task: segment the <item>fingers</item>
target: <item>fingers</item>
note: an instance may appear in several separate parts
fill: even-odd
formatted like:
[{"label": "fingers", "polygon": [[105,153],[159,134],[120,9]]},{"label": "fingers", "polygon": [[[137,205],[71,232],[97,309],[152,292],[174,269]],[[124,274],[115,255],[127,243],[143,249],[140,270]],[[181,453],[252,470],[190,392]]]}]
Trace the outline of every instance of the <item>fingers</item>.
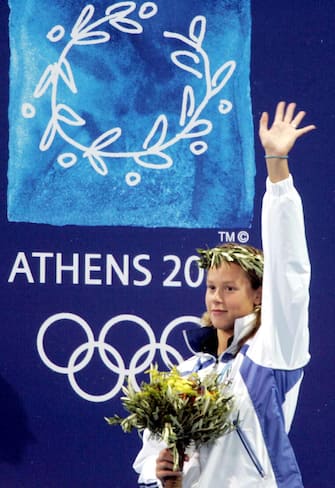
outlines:
[{"label": "fingers", "polygon": [[315,125],[309,125],[307,126],[297,130],[298,135],[296,136],[299,137],[317,128],[316,127]]},{"label": "fingers", "polygon": [[299,137],[306,133],[311,131],[312,130],[316,129],[316,126],[312,124],[302,128],[298,128],[306,114],[306,112],[304,111],[299,111],[293,118],[294,112],[293,110],[292,114],[292,118],[293,117],[290,122],[289,122],[292,127],[296,129],[297,135],[297,137]]},{"label": "fingers", "polygon": [[168,449],[163,449],[159,454],[156,461],[156,475],[158,479],[163,480],[169,477],[177,477],[181,476],[181,471],[173,471],[173,457],[171,451]]},{"label": "fingers", "polygon": [[295,128],[297,128],[305,116],[307,112],[301,111],[291,120],[290,124]]},{"label": "fingers", "polygon": [[171,470],[173,469],[173,458],[170,450],[169,449],[165,449],[160,452],[158,458],[157,456],[156,464],[158,468],[158,465],[160,469],[164,469]]},{"label": "fingers", "polygon": [[[306,114],[306,112],[302,110],[295,114],[296,108],[296,103],[292,102],[288,104],[284,101],[280,101],[276,107],[273,125],[284,122],[285,123],[292,126],[295,130],[298,128]],[[268,130],[269,118],[268,114],[265,111],[260,118],[260,130]],[[314,125],[310,125],[300,130],[299,136],[316,128]]]},{"label": "fingers", "polygon": [[[296,107],[296,104],[295,103],[291,103],[287,105],[286,110],[284,113],[283,120],[285,122],[289,124],[291,124],[294,116],[294,112]],[[285,107],[285,101],[284,103],[284,109]]]},{"label": "fingers", "polygon": [[297,105],[293,102],[292,102],[286,105],[286,101],[280,101],[277,105],[275,113],[274,122],[275,123],[284,122],[289,124],[292,123],[296,106]]},{"label": "fingers", "polygon": [[259,132],[263,131],[267,131],[268,129],[269,116],[267,112],[263,112],[260,119],[259,124]]},{"label": "fingers", "polygon": [[274,122],[275,123],[277,123],[283,121],[285,108],[286,102],[282,101],[278,103],[275,111]]}]

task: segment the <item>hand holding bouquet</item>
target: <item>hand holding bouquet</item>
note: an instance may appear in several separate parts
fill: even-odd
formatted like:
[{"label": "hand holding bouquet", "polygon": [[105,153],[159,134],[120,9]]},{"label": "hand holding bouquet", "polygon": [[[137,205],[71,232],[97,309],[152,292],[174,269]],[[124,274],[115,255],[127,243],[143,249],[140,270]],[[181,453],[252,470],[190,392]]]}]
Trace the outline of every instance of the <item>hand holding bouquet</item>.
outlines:
[{"label": "hand holding bouquet", "polygon": [[228,394],[225,383],[220,382],[218,374],[212,373],[202,379],[196,372],[184,378],[175,367],[169,372],[159,372],[156,366],[151,366],[149,373],[150,377],[150,383],[142,383],[139,391],[135,391],[131,384],[123,388],[124,395],[122,399],[123,406],[131,414],[124,418],[117,415],[105,420],[111,425],[120,424],[125,433],[135,429],[142,431],[147,428],[156,439],[163,440],[172,451],[174,459],[174,469],[182,469],[185,449],[191,445],[198,448],[202,445],[213,441],[234,428],[232,423],[229,419],[233,406],[233,397]]}]

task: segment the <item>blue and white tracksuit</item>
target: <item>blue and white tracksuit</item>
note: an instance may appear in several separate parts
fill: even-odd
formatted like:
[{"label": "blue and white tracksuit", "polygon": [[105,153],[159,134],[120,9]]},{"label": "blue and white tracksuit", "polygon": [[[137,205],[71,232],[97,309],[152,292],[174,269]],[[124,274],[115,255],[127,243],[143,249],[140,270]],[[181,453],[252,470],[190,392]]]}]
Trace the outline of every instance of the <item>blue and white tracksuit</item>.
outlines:
[{"label": "blue and white tracksuit", "polygon": [[[310,268],[305,238],[303,212],[300,198],[293,185],[292,176],[285,180],[275,184],[267,180],[267,190],[263,199],[262,222],[262,236],[265,261],[262,300],[262,324],[255,335],[245,343],[238,353],[238,342],[252,329],[255,318],[254,314],[236,320],[233,342],[221,356],[195,350],[197,340],[191,337],[188,341],[194,351],[194,356],[180,365],[180,370],[186,373],[197,371],[204,375],[214,369],[222,373],[223,380],[229,380],[236,407],[233,420],[236,420],[236,429],[220,438],[213,444],[201,447],[198,452],[190,452],[190,459],[184,466],[183,488],[301,488],[303,484],[298,466],[287,434],[294,416],[300,384],[303,376],[303,368],[309,360],[308,312]],[[139,487],[161,487],[161,482],[155,478],[155,464],[159,451],[166,446],[148,437],[150,433],[144,432],[143,446],[134,463],[134,468],[139,474]],[[210,334],[212,329],[202,328],[197,331],[196,335]]]}]

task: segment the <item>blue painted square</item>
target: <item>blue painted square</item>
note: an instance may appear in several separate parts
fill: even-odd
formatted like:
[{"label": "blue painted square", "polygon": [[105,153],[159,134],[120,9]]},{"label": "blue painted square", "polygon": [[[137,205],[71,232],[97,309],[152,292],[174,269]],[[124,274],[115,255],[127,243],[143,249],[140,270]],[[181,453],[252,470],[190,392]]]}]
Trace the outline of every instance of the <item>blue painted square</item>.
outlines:
[{"label": "blue painted square", "polygon": [[57,0],[10,0],[10,46],[11,50],[9,119],[10,125],[8,184],[8,220],[53,224],[194,228],[249,227],[253,216],[254,165],[253,129],[249,86],[251,21],[249,0],[176,0],[149,2],[110,2],[99,0],[91,3]]}]

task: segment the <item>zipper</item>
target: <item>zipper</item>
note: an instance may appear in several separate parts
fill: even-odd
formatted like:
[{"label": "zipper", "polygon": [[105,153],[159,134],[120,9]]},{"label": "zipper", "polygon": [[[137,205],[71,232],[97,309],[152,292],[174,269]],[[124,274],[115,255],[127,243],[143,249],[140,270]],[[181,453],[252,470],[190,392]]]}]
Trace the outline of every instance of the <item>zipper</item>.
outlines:
[{"label": "zipper", "polygon": [[252,462],[257,470],[260,476],[263,478],[265,477],[265,472],[259,460],[250,443],[248,439],[240,427],[238,423],[238,416],[237,419],[233,421],[236,431],[249,457]]}]

